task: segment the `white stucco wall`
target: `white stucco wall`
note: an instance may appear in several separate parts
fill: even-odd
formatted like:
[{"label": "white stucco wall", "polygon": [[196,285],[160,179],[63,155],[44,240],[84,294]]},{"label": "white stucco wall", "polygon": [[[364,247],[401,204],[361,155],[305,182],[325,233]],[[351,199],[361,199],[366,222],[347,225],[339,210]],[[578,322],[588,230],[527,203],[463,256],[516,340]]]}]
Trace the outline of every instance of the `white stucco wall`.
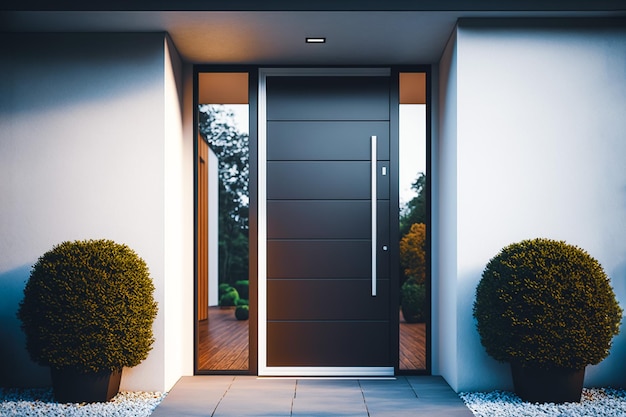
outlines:
[{"label": "white stucco wall", "polygon": [[[156,341],[148,359],[134,369],[124,371],[122,389],[165,390],[185,368],[181,363],[186,355],[191,367],[193,350],[184,343],[192,343],[192,313],[188,312],[193,290],[193,268],[189,256],[193,233],[192,213],[183,213],[193,205],[191,143],[183,138],[183,70],[175,52],[164,45],[165,34],[83,34],[3,34],[0,39],[2,58],[0,65],[0,280],[2,303],[0,329],[3,346],[12,356],[0,355],[4,385],[45,385],[49,383],[47,370],[30,363],[24,349],[24,341],[15,314],[30,267],[41,254],[64,240],[106,238],[127,244],[146,260],[156,287],[155,297],[159,304],[159,313],[154,325]],[[184,336],[189,342],[170,342]]]},{"label": "white stucco wall", "polygon": [[[446,328],[453,325],[442,319],[439,324],[447,339],[454,339],[449,347],[441,345],[440,371],[456,390],[510,389],[511,385],[508,367],[494,361],[483,352],[472,316],[475,289],[486,263],[505,245],[528,238],[543,237],[563,240],[583,248],[600,261],[609,275],[621,305],[626,306],[626,172],[624,165],[626,143],[626,29],[601,24],[583,27],[536,22],[527,26],[509,22],[493,25],[482,22],[461,21],[451,47],[457,49],[456,61],[443,59],[440,72],[443,83],[445,73],[456,74],[456,98],[441,92],[442,100],[456,100],[456,112],[441,112],[443,126],[456,124],[456,131],[442,132],[438,140],[441,152],[439,205],[442,213],[439,223],[441,239],[438,252],[441,310],[451,312],[456,305],[456,331]],[[610,356],[599,365],[587,368],[586,385],[626,386],[626,332],[616,337]],[[455,149],[444,150],[456,140]]]},{"label": "white stucco wall", "polygon": [[432,373],[443,375],[452,387],[457,385],[457,310],[456,301],[458,297],[457,288],[457,264],[451,260],[456,259],[457,209],[456,189],[457,141],[457,57],[456,34],[453,34],[444,52],[439,65],[438,81],[437,134],[433,135],[432,148],[432,212],[433,235],[432,242],[432,270],[433,274],[432,297],[433,310],[437,310],[437,315],[433,317],[433,328],[437,328],[438,338],[433,340],[433,355]]},{"label": "white stucco wall", "polygon": [[165,344],[164,367],[164,389],[170,389],[181,376],[193,374],[194,283],[193,278],[194,247],[193,129],[193,89],[191,65],[184,65],[169,37],[164,38],[164,80],[165,118],[164,199],[165,213],[163,221],[165,229],[164,245],[165,249],[165,287],[164,306],[165,324],[162,336]]}]

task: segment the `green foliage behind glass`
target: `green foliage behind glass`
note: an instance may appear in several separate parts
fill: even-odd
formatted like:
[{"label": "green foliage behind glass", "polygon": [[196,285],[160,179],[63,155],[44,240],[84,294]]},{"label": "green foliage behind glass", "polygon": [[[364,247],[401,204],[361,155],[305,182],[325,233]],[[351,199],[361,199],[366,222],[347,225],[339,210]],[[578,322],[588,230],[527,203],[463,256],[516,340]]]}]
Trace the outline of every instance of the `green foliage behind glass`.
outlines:
[{"label": "green foliage behind glass", "polygon": [[417,283],[426,283],[426,226],[422,223],[414,223],[411,227],[408,233],[403,236],[400,242],[400,261],[405,277],[409,280],[415,281]]},{"label": "green foliage behind glass", "polygon": [[63,242],[41,256],[34,266],[24,290],[24,298],[19,305],[18,316],[26,335],[27,349],[32,359],[39,364],[57,369],[70,368],[83,372],[97,372],[135,366],[147,357],[154,341],[152,325],[157,313],[157,304],[153,298],[154,286],[145,262],[130,247],[107,240],[87,240],[85,241]]},{"label": "green foliage behind glass", "polygon": [[618,334],[622,311],[617,302],[608,278],[600,264],[582,249],[564,242],[545,239],[524,240],[507,246],[487,264],[477,288],[473,311],[481,341],[488,354],[499,361],[538,366],[546,369],[557,368],[581,369],[590,364],[597,364],[608,355],[613,336]]},{"label": "green foliage behind glass", "polygon": [[236,308],[235,312],[235,316],[237,320],[248,320],[249,316],[249,309],[248,305],[241,305]]},{"label": "green foliage behind glass", "polygon": [[[427,205],[426,198],[426,182],[427,176],[423,173],[419,173],[417,178],[412,184],[411,188],[415,191],[416,195],[409,201],[401,207],[400,214],[399,225],[401,241],[400,244],[401,255],[400,260],[400,273],[399,282],[400,288],[406,280],[415,280],[423,283],[426,279],[426,259],[427,255],[426,240]],[[413,230],[416,224],[421,224],[422,230]]]},{"label": "green foliage behind glass", "polygon": [[412,280],[408,280],[401,286],[401,308],[403,317],[406,322],[411,323],[425,322],[426,318],[426,293],[425,284],[416,282]]},{"label": "green foliage behind glass", "polygon": [[229,290],[220,296],[219,303],[220,306],[233,306],[237,305],[237,302],[240,298],[238,293],[236,289],[231,287]]},{"label": "green foliage behind glass", "polygon": [[229,284],[227,283],[220,283],[218,287],[218,293],[219,297],[220,297],[227,292],[228,292],[234,288]]},{"label": "green foliage behind glass", "polygon": [[199,131],[206,140],[218,160],[219,195],[218,234],[219,245],[218,268],[219,282],[233,285],[236,280],[248,278],[249,246],[248,232],[249,226],[249,135],[238,130],[232,113],[223,105],[213,105],[203,104],[198,107],[198,125]]},{"label": "green foliage behind glass", "polygon": [[234,287],[237,291],[241,299],[249,299],[249,281],[247,280],[239,280],[235,282]]},{"label": "green foliage behind glass", "polygon": [[411,188],[415,191],[416,195],[401,208],[400,221],[400,236],[403,236],[407,234],[413,224],[420,223],[426,224],[426,210],[427,206],[426,197],[426,176],[424,173],[420,173],[414,182],[412,183]]}]

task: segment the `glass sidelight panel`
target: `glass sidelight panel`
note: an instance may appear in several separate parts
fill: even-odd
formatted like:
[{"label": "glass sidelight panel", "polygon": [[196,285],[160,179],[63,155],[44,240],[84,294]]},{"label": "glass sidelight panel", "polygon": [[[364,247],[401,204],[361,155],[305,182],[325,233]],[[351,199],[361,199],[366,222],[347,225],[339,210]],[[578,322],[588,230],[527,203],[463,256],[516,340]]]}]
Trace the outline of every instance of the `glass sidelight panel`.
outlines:
[{"label": "glass sidelight panel", "polygon": [[198,73],[198,105],[197,109],[198,131],[198,186],[197,223],[198,227],[197,280],[197,307],[196,370],[200,372],[229,371],[247,371],[249,367],[249,283],[248,278],[249,160],[249,136],[248,73],[207,73]]},{"label": "glass sidelight panel", "polygon": [[400,248],[400,321],[400,353],[399,370],[404,371],[427,371],[427,327],[430,322],[429,279],[426,228],[428,224],[426,179],[428,174],[426,167],[427,133],[426,72],[401,72],[400,76],[399,135],[399,158]]}]

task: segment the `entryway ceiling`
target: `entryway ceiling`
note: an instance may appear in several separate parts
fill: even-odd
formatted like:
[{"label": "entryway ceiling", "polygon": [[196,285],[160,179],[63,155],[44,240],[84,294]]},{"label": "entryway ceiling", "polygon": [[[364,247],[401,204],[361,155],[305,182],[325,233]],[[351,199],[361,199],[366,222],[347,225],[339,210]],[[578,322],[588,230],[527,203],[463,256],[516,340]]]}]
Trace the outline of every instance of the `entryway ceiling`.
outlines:
[{"label": "entryway ceiling", "polygon": [[[462,2],[441,0],[436,7],[426,1],[419,11],[415,2],[386,0],[388,2],[364,1],[360,2],[335,0],[332,10],[296,10],[303,6],[297,1],[285,2],[285,10],[295,3],[291,11],[275,11],[279,6],[276,1],[258,2],[253,11],[227,10],[227,5],[244,5],[234,0],[228,3],[218,1],[202,3],[204,10],[182,10],[194,2],[181,0],[172,2],[162,1],[158,6],[173,5],[165,10],[152,10],[148,7],[131,9],[126,2],[116,10],[116,6],[83,5],[90,2],[65,1],[64,8],[46,5],[39,9],[28,0],[20,0],[14,8],[10,5],[0,6],[0,29],[6,32],[167,32],[185,60],[194,63],[223,64],[270,64],[279,65],[300,64],[315,65],[386,64],[425,64],[438,62],[444,47],[458,19],[527,18],[589,18],[626,16],[625,2],[621,0],[595,2],[570,0],[567,7],[554,7],[554,1],[548,7],[539,2],[537,7],[528,7],[528,2],[511,1],[507,6],[498,5],[499,11],[490,10],[488,1]],[[326,38],[326,44],[305,44],[305,38],[309,36]],[[573,4],[588,6],[582,10],[575,10]],[[213,4],[218,6],[215,11],[205,10]],[[385,2],[385,11],[380,7]]]}]

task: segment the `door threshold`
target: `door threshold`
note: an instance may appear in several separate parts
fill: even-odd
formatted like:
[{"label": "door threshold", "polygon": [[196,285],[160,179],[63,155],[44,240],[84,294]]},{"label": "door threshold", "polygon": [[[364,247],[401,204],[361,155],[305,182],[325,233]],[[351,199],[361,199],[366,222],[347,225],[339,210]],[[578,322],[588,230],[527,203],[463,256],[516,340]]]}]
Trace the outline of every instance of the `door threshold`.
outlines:
[{"label": "door threshold", "polygon": [[396,380],[398,377],[392,376],[387,377],[381,376],[382,377],[370,376],[365,376],[361,377],[357,376],[349,377],[334,377],[322,376],[318,377],[312,376],[257,376],[256,380],[266,379],[289,380]]},{"label": "door threshold", "polygon": [[394,367],[367,367],[326,367],[304,366],[296,366],[292,367],[286,366],[281,366],[277,367],[267,367],[263,369],[259,369],[259,376],[292,377],[300,378],[305,377],[320,377],[339,378],[344,377],[358,379],[362,377],[391,377],[395,376]]}]

